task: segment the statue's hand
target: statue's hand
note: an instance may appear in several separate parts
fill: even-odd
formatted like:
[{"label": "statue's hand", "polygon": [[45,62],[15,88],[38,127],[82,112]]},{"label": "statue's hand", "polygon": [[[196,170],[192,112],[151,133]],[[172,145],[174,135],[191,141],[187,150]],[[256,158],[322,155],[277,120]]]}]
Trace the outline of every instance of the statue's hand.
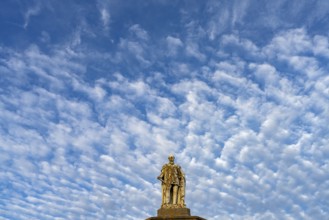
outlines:
[{"label": "statue's hand", "polygon": [[164,180],[163,180],[160,176],[156,178],[161,181],[163,185],[164,184],[165,184]]}]

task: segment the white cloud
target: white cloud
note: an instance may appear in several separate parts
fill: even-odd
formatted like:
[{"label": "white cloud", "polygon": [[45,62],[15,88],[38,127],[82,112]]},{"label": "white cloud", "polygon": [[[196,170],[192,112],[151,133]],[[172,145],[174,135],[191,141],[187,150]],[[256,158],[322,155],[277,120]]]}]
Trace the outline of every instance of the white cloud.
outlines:
[{"label": "white cloud", "polygon": [[301,28],[299,29],[294,29],[282,32],[274,37],[269,45],[265,47],[265,53],[270,55],[274,54],[283,55],[302,55],[308,51],[312,51],[312,41],[310,37],[306,34],[305,29]]},{"label": "white cloud", "polygon": [[176,55],[180,47],[181,48],[183,46],[183,42],[178,38],[172,37],[173,36],[168,36],[166,39],[167,44],[168,46],[168,50],[170,55]]},{"label": "white cloud", "polygon": [[[125,39],[121,39],[120,44],[120,48],[124,51],[122,52],[128,51],[131,57],[136,58],[138,62],[139,62],[145,66],[149,66],[151,63],[148,59],[145,49],[145,44],[144,44],[141,42],[130,40]],[[123,59],[127,59],[128,57],[126,58],[121,58]]]},{"label": "white cloud", "polygon": [[41,8],[39,4],[37,4],[33,6],[28,8],[24,15],[24,24],[23,26],[25,30],[28,26],[30,22],[31,16],[35,16],[39,14]]},{"label": "white cloud", "polygon": [[144,40],[144,41],[149,39],[149,35],[148,35],[147,31],[146,31],[139,26],[141,25],[136,24],[134,25],[132,25],[129,29],[129,31],[135,35],[136,35],[136,37],[142,40]]},{"label": "white cloud", "polygon": [[223,35],[222,38],[221,42],[223,45],[224,46],[234,46],[245,51],[248,51],[248,55],[251,56],[259,56],[259,48],[251,41],[247,39],[241,39],[236,35]]},{"label": "white cloud", "polygon": [[188,42],[186,48],[186,53],[187,55],[195,58],[202,62],[203,61],[205,61],[206,57],[200,50],[199,45],[198,45],[194,43]]},{"label": "white cloud", "polygon": [[275,86],[278,82],[280,79],[280,78],[274,66],[273,66],[269,64],[259,64],[261,65],[254,64],[250,64],[249,67],[251,68],[255,75],[257,80],[263,84],[266,84],[266,86]]},{"label": "white cloud", "polygon": [[314,46],[313,44],[313,48],[314,54],[319,56],[323,56],[327,58],[329,57],[329,48],[328,39],[324,36],[320,36],[318,35],[313,38]]},{"label": "white cloud", "polygon": [[183,45],[182,41],[178,38],[172,37],[173,36],[168,36],[166,39],[167,42],[170,47],[176,47],[183,46]]},{"label": "white cloud", "polygon": [[110,23],[110,13],[104,8],[102,8],[100,12],[101,16],[101,19],[103,23],[103,25],[105,28],[106,29],[107,29]]}]

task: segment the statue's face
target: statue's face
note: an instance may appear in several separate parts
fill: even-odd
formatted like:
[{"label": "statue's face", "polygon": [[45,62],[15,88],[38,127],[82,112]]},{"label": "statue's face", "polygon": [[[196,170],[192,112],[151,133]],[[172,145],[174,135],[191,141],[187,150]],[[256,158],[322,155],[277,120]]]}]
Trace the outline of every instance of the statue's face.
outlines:
[{"label": "statue's face", "polygon": [[171,156],[168,157],[170,163],[173,164],[174,162],[175,157],[171,155]]}]

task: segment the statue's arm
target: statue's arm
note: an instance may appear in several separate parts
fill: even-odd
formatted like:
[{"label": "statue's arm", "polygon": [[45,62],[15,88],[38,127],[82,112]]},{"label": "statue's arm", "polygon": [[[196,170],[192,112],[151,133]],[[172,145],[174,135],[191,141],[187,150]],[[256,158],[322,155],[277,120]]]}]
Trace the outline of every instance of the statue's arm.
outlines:
[{"label": "statue's arm", "polygon": [[180,186],[182,182],[184,185],[185,181],[185,175],[183,171],[179,165],[179,170],[178,168],[179,172],[179,176],[180,184]]},{"label": "statue's arm", "polygon": [[163,185],[164,183],[165,185],[165,183],[162,177],[158,176],[157,179],[161,181]]},{"label": "statue's arm", "polygon": [[165,164],[162,168],[160,175],[156,178],[162,182],[164,181],[163,178],[164,176]]}]

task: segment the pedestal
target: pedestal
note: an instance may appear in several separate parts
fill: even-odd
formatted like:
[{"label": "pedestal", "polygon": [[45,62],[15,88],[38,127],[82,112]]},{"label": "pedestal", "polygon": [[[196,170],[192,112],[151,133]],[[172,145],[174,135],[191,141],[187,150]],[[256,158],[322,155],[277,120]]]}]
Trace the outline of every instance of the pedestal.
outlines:
[{"label": "pedestal", "polygon": [[183,216],[181,217],[151,217],[145,220],[206,220],[206,219],[196,216]]},{"label": "pedestal", "polygon": [[156,217],[152,217],[145,219],[148,220],[207,220],[203,218],[198,216],[191,216],[190,213],[190,209],[186,208],[161,208],[159,209],[158,210],[158,216]]},{"label": "pedestal", "polygon": [[159,217],[167,217],[184,216],[190,216],[190,209],[188,208],[161,208],[159,209],[158,209],[157,213]]}]

